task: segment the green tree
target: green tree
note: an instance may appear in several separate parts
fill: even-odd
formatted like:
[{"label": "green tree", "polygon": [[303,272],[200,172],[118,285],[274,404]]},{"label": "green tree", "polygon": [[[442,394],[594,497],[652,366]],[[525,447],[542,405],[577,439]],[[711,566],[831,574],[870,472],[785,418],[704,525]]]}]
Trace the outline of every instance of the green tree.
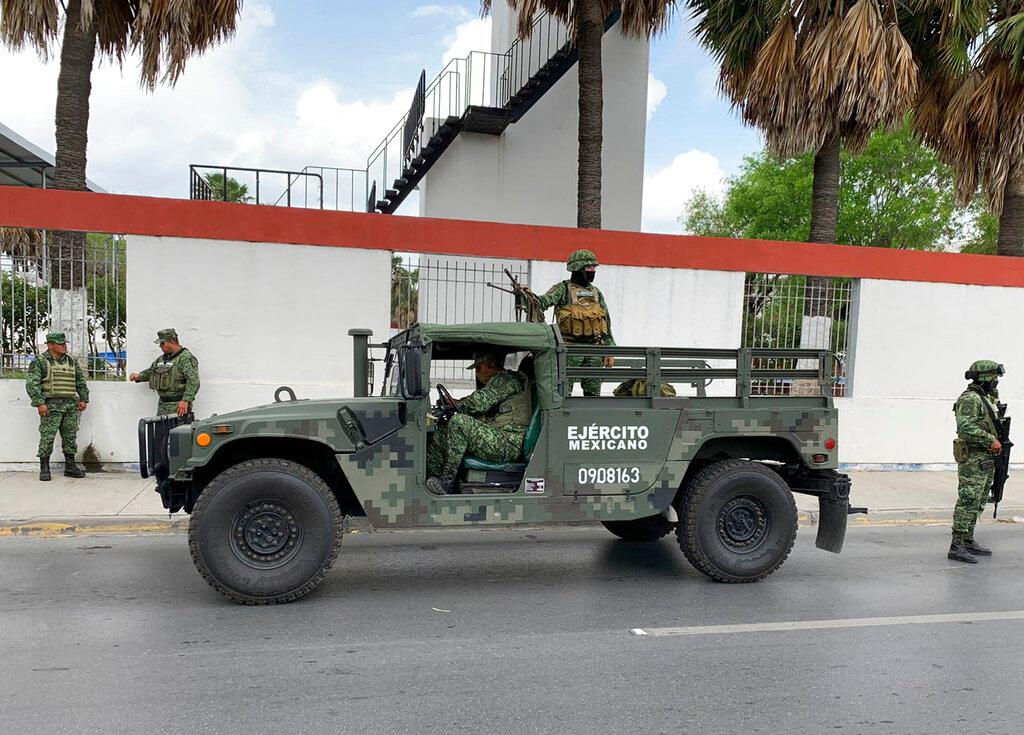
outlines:
[{"label": "green tree", "polygon": [[[939,161],[934,151],[917,141],[909,123],[894,132],[876,131],[859,157],[844,152],[841,161],[844,174],[839,191],[835,242],[845,244],[920,250],[958,249],[976,241],[975,248],[985,248],[985,235],[980,208],[957,209],[954,171]],[[729,180],[722,200],[699,191],[690,199],[680,220],[688,232],[698,235],[791,241],[807,241],[810,230],[814,163],[812,154],[781,160],[764,151],[745,160],[739,173]]]},{"label": "green tree", "polygon": [[125,365],[121,355],[125,350],[127,313],[126,288],[126,240],[108,235],[89,234],[87,242],[88,257],[92,264],[87,277],[88,308],[89,346],[90,367],[94,372],[106,373],[106,362],[99,359],[95,338],[102,337],[108,351],[114,354],[118,374],[123,374]]},{"label": "green tree", "polygon": [[36,350],[36,338],[38,332],[46,329],[49,325],[49,290],[47,285],[37,277],[28,274],[20,275],[5,270],[0,275],[0,341],[0,346],[4,361],[1,372],[7,372],[20,366],[14,360],[14,355],[33,355]]},{"label": "green tree", "polygon": [[[92,73],[97,55],[120,65],[131,52],[138,52],[141,84],[151,91],[160,80],[173,85],[183,72],[188,59],[233,35],[242,0],[219,0],[215,2],[150,2],[146,0],[0,0],[0,43],[16,50],[30,45],[47,58],[61,35],[55,118],[55,167],[51,188],[85,191],[86,187],[86,168]],[[55,288],[73,290],[84,287],[85,274],[81,264],[86,241],[81,233],[51,232],[51,261],[60,265],[53,269],[51,281]]]},{"label": "green tree", "polygon": [[232,177],[227,177],[225,191],[225,175],[221,173],[209,173],[204,178],[212,192],[212,199],[216,201],[223,201],[241,203],[251,203],[254,199],[249,194],[247,185],[241,183]]},{"label": "green tree", "polygon": [[391,327],[395,329],[405,329],[417,322],[418,316],[418,288],[419,268],[403,265],[403,256],[395,254],[392,258],[391,285]]}]

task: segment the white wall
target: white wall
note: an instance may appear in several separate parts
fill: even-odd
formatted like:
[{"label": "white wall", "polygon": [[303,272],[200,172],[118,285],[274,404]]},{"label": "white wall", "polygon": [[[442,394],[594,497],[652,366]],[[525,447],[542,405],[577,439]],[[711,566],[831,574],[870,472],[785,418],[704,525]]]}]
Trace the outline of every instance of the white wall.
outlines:
[{"label": "white wall", "polygon": [[[518,122],[508,127],[501,136],[461,133],[420,182],[420,212],[423,216],[575,227],[578,115],[578,67],[574,65]],[[648,42],[625,38],[617,26],[605,34],[603,42],[604,100],[602,215],[604,229],[636,231],[640,230],[646,121]],[[515,25],[504,2],[494,2],[492,34],[493,49],[504,53],[515,34]]]},{"label": "white wall", "polygon": [[1000,400],[1024,408],[1024,343],[1014,337],[1024,332],[1024,289],[862,279],[859,294],[858,323],[853,337],[852,398],[839,400],[841,456],[847,463],[947,465],[951,463],[951,443],[956,430],[951,405],[967,384],[963,374],[976,359],[993,359],[1006,364],[1007,374],[1000,382]]},{"label": "white wall", "polygon": [[[202,386],[194,408],[197,415],[204,416],[271,402],[276,387],[289,384],[300,398],[352,395],[352,345],[348,329],[368,326],[379,340],[389,335],[390,281],[390,252],[358,249],[131,236],[128,240],[127,303],[128,323],[128,373],[142,371],[160,354],[153,341],[159,328],[177,328],[181,341],[200,359]],[[137,420],[155,414],[156,396],[142,384],[92,382],[92,404],[83,416],[79,451],[92,443],[104,462],[137,462]],[[38,418],[25,393],[23,381],[1,380],[0,385],[0,464],[35,461]]]}]

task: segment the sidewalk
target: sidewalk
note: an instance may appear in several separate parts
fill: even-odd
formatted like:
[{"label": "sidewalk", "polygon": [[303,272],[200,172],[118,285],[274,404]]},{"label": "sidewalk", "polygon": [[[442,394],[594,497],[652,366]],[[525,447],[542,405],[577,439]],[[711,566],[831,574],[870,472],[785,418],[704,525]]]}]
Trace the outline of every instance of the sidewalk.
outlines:
[{"label": "sidewalk", "polygon": [[[170,518],[162,507],[153,481],[128,472],[109,472],[91,473],[82,480],[67,478],[55,471],[52,482],[40,483],[33,472],[2,472],[0,476],[0,536],[25,535],[64,535],[80,533],[154,533],[184,532],[189,518],[181,512]],[[869,507],[870,514],[851,516],[851,524],[949,524],[956,497],[957,478],[954,472],[853,472],[852,505]],[[1015,488],[1011,477],[1007,494],[999,510],[1000,520],[1024,523],[1024,491]],[[817,500],[811,496],[796,495],[801,525],[812,526],[817,523]],[[992,520],[990,505],[983,516],[986,521]]]}]

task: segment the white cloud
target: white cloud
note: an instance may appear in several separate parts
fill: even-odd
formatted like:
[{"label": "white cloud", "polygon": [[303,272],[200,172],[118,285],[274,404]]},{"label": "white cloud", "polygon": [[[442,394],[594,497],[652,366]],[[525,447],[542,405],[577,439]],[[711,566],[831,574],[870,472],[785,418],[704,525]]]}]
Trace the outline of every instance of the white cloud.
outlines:
[{"label": "white cloud", "polygon": [[[94,70],[90,121],[89,178],[110,191],[178,197],[187,196],[188,167],[190,163],[298,170],[307,165],[364,168],[368,155],[407,110],[413,90],[402,90],[378,99],[354,99],[329,81],[300,82],[272,65],[265,52],[267,31],[275,21],[268,5],[245,3],[236,38],[191,61],[176,88],[160,87],[150,95],[138,87],[136,60],[129,59],[122,70],[106,61]],[[21,102],[3,110],[3,122],[42,147],[54,150],[53,116],[58,63],[42,63],[33,52],[14,53],[0,49],[0,64],[4,77],[4,96]],[[261,198],[280,184],[263,177]],[[334,199],[332,185],[325,181],[328,200]]]},{"label": "white cloud", "polygon": [[456,5],[450,5],[428,4],[416,8],[411,12],[411,17],[418,18],[439,15],[458,20],[464,20],[471,17],[470,12],[462,6]]},{"label": "white cloud", "polygon": [[653,115],[667,95],[667,86],[661,81],[656,78],[653,74],[649,73],[648,78],[647,101],[647,120],[650,120]]},{"label": "white cloud", "polygon": [[642,222],[641,231],[680,234],[683,226],[676,220],[682,213],[686,201],[695,190],[703,189],[718,195],[724,190],[724,173],[717,158],[711,154],[697,149],[691,149],[676,156],[670,164],[645,176],[644,183]]},{"label": "white cloud", "polygon": [[491,17],[482,18],[476,18],[460,24],[455,28],[454,32],[445,38],[443,42],[447,47],[442,59],[442,67],[455,58],[465,58],[473,51],[489,51],[491,47]]}]

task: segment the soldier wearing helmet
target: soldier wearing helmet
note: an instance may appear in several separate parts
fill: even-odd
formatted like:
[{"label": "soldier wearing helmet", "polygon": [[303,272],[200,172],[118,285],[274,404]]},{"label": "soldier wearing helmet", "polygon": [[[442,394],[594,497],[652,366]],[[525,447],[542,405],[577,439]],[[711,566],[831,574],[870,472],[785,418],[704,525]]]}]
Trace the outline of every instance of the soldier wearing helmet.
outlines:
[{"label": "soldier wearing helmet", "polygon": [[997,414],[998,382],[1004,370],[1002,365],[992,360],[977,360],[964,375],[971,383],[954,404],[957,432],[957,438],[954,442],[954,457],[958,465],[958,499],[953,513],[952,540],[947,558],[971,564],[977,563],[977,556],[991,556],[991,550],[981,546],[974,539],[975,526],[990,496],[995,470],[995,456],[1000,454],[1003,449],[997,435],[995,420]]},{"label": "soldier wearing helmet", "polygon": [[[565,342],[571,344],[614,345],[611,329],[611,321],[606,302],[602,293],[593,283],[598,265],[598,261],[593,251],[580,249],[572,252],[567,259],[567,269],[572,274],[569,279],[554,285],[544,294],[538,297],[542,310],[554,307],[557,324]],[[567,362],[568,367],[612,367],[613,358],[583,357],[572,357]],[[601,392],[601,381],[596,379],[581,380],[584,396],[599,396]]]}]

